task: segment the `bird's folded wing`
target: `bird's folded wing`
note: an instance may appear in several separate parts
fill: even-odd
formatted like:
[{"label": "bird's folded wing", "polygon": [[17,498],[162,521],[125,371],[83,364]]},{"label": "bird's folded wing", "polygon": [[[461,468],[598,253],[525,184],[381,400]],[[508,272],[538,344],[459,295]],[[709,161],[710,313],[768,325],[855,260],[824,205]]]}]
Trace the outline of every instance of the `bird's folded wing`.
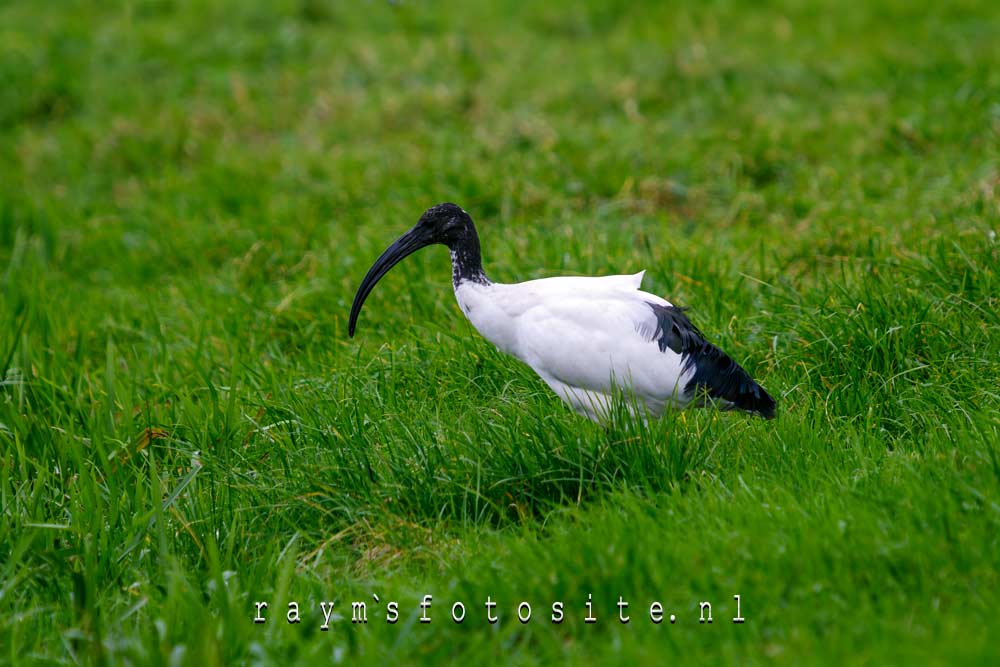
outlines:
[{"label": "bird's folded wing", "polygon": [[594,391],[608,391],[612,385],[627,386],[640,395],[662,399],[676,393],[683,374],[681,355],[670,349],[662,350],[656,342],[658,322],[649,300],[665,303],[662,299],[640,292],[609,291],[578,296],[568,293],[557,299],[548,299],[525,311],[518,319],[518,357],[544,377],[555,379],[569,386]]}]

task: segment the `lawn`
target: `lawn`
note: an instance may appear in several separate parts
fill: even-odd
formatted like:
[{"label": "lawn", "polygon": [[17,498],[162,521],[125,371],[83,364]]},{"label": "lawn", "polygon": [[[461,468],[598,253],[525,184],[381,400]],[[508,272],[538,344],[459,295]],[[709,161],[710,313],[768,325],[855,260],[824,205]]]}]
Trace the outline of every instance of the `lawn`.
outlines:
[{"label": "lawn", "polygon": [[[998,664],[1000,649],[1000,7],[996,2],[880,2],[518,3],[161,0],[93,3],[68,1],[0,4],[0,663],[173,665],[464,662],[557,663]],[[779,400],[774,422],[710,409],[684,411],[646,424],[616,412],[607,429],[576,416],[529,369],[480,338],[455,305],[446,250],[426,249],[389,273],[368,300],[355,339],[346,336],[350,301],[370,262],[429,206],[456,201],[477,220],[487,273],[496,281],[646,271],[645,288],[682,306],[710,339],[735,357]],[[698,622],[709,601],[713,623]]]}]

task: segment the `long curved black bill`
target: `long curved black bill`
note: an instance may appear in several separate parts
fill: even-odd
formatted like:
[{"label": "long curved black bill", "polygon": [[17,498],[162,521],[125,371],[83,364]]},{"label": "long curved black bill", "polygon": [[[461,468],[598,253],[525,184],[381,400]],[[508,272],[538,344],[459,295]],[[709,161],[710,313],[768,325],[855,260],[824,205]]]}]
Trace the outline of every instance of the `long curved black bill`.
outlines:
[{"label": "long curved black bill", "polygon": [[361,283],[353,302],[349,318],[349,336],[353,337],[360,312],[367,297],[381,278],[394,266],[411,254],[430,244],[414,229],[406,233],[386,249],[370,268]]}]

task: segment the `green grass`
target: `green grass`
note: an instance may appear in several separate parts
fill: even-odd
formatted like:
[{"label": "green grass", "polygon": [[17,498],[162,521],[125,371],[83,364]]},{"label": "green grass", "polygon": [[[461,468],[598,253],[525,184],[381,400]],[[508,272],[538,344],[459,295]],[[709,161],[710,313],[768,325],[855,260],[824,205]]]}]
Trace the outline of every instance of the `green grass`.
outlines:
[{"label": "green grass", "polygon": [[[1000,657],[1000,44],[997,3],[710,2],[670,8],[629,3],[468,3],[159,2],[2,4],[0,24],[0,663],[385,664],[454,659],[540,664],[562,661],[883,664],[995,664]],[[695,323],[755,375],[780,403],[775,422],[708,410],[683,412],[644,426],[617,415],[607,431],[573,414],[527,369],[480,338],[454,306],[445,251],[429,249],[392,271],[369,299],[355,340],[345,334],[350,299],[369,263],[428,206],[457,201],[478,220],[487,272],[497,281],[646,270],[646,288],[689,307]],[[646,612],[655,599],[679,621],[653,626]],[[369,601],[369,624],[351,624],[351,600]],[[418,624],[418,601],[432,593],[431,626]],[[334,601],[337,617],[323,633],[319,601]],[[270,601],[268,624],[254,625],[254,601]],[[485,623],[485,597],[498,601],[499,625]],[[290,599],[303,605],[300,625],[283,620]],[[631,624],[616,621],[618,595],[630,601]],[[701,600],[713,602],[713,625],[697,623]],[[464,625],[448,619],[456,599],[468,607]],[[384,623],[387,601],[400,603],[399,624]],[[533,605],[530,624],[514,619],[520,601]],[[565,623],[548,621],[555,600],[565,603]],[[582,620],[591,593],[599,623]],[[746,624],[731,624],[738,593]]]}]

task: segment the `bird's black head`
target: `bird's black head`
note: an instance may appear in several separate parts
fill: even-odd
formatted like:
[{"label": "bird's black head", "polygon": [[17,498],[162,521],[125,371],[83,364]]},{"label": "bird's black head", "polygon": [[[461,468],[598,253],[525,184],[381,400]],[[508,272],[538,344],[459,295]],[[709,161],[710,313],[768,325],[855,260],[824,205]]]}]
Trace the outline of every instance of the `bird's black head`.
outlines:
[{"label": "bird's black head", "polygon": [[450,203],[442,203],[428,209],[420,218],[413,230],[426,240],[428,245],[437,243],[445,245],[456,251],[463,243],[467,243],[470,239],[477,237],[474,224],[468,213],[456,204]]},{"label": "bird's black head", "polygon": [[359,314],[365,300],[379,280],[394,266],[411,254],[429,245],[438,244],[446,245],[452,251],[454,278],[456,284],[465,279],[486,281],[482,271],[478,237],[471,217],[460,207],[452,203],[443,203],[432,207],[425,212],[414,227],[386,249],[371,267],[363,279],[354,299],[349,318],[349,335],[353,336]]}]

